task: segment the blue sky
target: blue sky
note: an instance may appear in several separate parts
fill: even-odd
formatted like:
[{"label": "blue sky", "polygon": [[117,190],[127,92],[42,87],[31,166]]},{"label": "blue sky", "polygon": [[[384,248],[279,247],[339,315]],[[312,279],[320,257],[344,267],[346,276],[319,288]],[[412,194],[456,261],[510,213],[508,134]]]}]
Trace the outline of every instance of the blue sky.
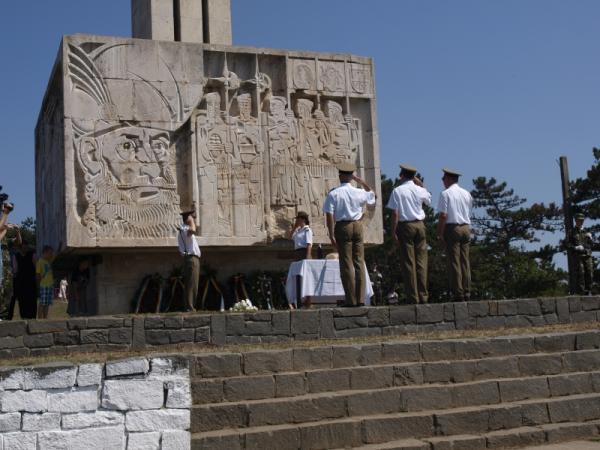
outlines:
[{"label": "blue sky", "polygon": [[[470,179],[481,175],[506,180],[520,195],[532,201],[560,201],[560,178],[556,161],[561,154],[569,157],[571,177],[582,176],[592,163],[591,147],[600,145],[599,129],[600,85],[600,43],[597,20],[600,15],[600,2],[593,0],[564,1],[560,0],[233,0],[233,44],[359,54],[375,58],[382,171],[393,177],[401,161],[419,167],[436,199],[441,189],[441,167],[450,166],[465,173],[464,187],[471,188]],[[130,36],[130,0],[35,0],[27,1],[3,2],[0,20],[0,52],[4,63],[0,75],[0,131],[2,136],[0,182],[16,204],[15,221],[35,214],[34,148],[33,129],[62,34],[84,33],[123,36]]]}]

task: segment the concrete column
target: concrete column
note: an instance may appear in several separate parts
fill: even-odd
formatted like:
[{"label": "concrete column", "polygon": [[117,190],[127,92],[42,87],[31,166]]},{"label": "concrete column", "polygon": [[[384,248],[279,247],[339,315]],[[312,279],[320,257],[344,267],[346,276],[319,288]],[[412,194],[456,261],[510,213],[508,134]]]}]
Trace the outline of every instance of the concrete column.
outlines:
[{"label": "concrete column", "polygon": [[173,41],[175,37],[174,28],[174,19],[173,0],[131,0],[132,18],[132,33],[134,38]]},{"label": "concrete column", "polygon": [[133,37],[143,39],[206,43],[228,45],[232,45],[231,0],[131,0]]},{"label": "concrete column", "polygon": [[232,45],[231,5],[230,0],[204,0],[206,7],[204,14],[208,14],[208,20],[205,20],[205,26],[208,21],[208,29],[205,35],[205,43],[228,45]]},{"label": "concrete column", "polygon": [[203,15],[202,0],[175,0],[179,2],[179,37],[182,42],[186,42],[203,43]]}]

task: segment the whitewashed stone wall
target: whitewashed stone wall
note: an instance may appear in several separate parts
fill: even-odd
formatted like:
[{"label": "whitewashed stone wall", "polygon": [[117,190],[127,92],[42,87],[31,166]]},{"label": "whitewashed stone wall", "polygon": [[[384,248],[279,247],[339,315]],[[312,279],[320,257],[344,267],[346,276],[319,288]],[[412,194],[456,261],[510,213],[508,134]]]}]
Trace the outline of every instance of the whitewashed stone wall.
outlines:
[{"label": "whitewashed stone wall", "polygon": [[75,449],[98,450],[190,450],[190,418],[191,396],[188,362],[184,359],[162,358],[147,359],[139,358],[111,362],[75,365],[61,363],[27,368],[0,369],[0,450],[54,450]]}]

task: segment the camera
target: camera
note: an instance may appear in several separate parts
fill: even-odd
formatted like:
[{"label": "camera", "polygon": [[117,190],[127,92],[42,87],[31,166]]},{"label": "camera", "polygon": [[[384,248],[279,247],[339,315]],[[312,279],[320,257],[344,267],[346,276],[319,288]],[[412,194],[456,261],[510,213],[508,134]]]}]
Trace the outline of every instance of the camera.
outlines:
[{"label": "camera", "polygon": [[9,198],[8,194],[2,192],[2,186],[0,186],[0,211],[2,211],[7,208],[8,212],[10,212],[14,209],[14,205],[13,204],[8,202],[8,198]]}]

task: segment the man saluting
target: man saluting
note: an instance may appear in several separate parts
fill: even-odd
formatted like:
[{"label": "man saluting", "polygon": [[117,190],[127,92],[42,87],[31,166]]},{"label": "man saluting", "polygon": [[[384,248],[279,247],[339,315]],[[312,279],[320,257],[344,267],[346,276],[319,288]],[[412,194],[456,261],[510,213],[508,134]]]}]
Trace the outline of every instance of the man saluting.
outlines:
[{"label": "man saluting", "polygon": [[[337,167],[341,185],[331,190],[324,203],[323,210],[326,215],[327,226],[331,242],[337,249],[339,254],[340,274],[345,293],[345,306],[359,306],[364,302],[365,281],[366,277],[365,273],[362,218],[364,205],[375,205],[376,197],[369,185],[354,174],[356,167],[353,163],[344,163]],[[351,181],[354,181],[364,189],[357,188],[351,185]]]},{"label": "man saluting", "polygon": [[421,180],[416,177],[417,168],[406,165],[400,165],[400,185],[394,189],[387,204],[387,208],[393,210],[391,221],[391,231],[393,239],[399,244],[403,282],[408,303],[427,303],[428,299],[427,276],[427,266],[428,262],[426,232],[424,221],[426,216],[422,204],[431,205],[431,194],[424,188]]},{"label": "man saluting", "polygon": [[453,170],[443,169],[444,174],[442,179],[445,189],[440,195],[438,206],[439,218],[437,229],[438,238],[445,245],[448,262],[448,272],[450,285],[455,301],[470,301],[471,278],[469,254],[470,246],[470,219],[473,201],[469,192],[458,185],[460,174]]}]

